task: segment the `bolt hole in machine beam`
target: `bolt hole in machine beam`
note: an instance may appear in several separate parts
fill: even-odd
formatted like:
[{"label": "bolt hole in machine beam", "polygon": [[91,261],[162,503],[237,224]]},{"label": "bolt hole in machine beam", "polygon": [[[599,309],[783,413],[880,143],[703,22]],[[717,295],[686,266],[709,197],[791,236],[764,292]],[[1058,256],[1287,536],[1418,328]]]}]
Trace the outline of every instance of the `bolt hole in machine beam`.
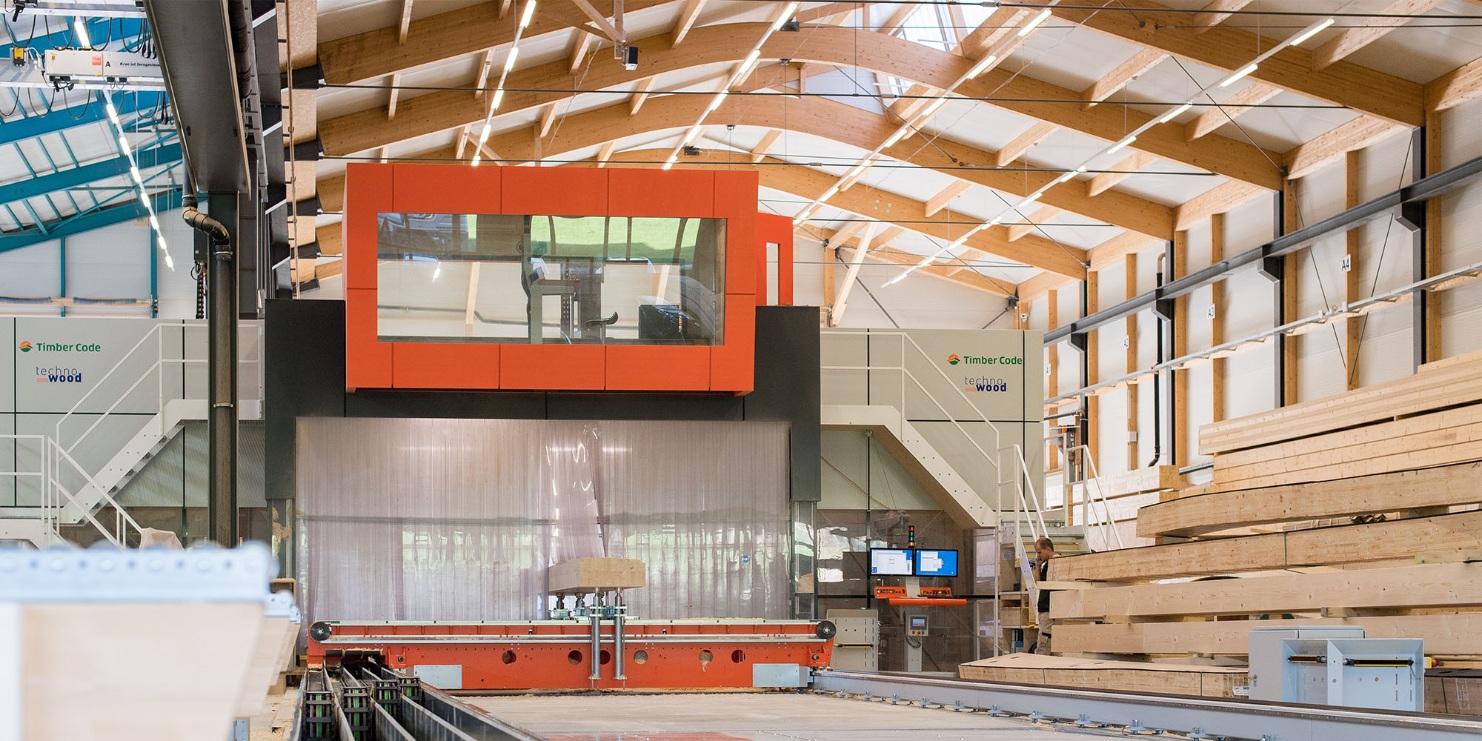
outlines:
[{"label": "bolt hole in machine beam", "polygon": [[830,621],[738,619],[653,619],[629,617],[623,601],[623,591],[644,587],[645,573],[642,561],[616,558],[583,558],[554,565],[549,572],[548,589],[555,602],[545,620],[492,622],[373,622],[319,621],[310,626],[308,652],[310,668],[354,668],[367,664],[408,672],[441,690],[560,690],[796,688],[808,686],[814,671],[830,665],[835,627]]}]

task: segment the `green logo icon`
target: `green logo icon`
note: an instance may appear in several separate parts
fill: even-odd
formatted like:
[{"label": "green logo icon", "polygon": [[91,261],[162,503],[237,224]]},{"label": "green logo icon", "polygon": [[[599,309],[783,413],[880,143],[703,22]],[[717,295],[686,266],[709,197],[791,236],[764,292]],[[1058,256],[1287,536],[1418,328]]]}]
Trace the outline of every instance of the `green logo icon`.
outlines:
[{"label": "green logo icon", "polygon": [[32,343],[28,341],[22,341],[18,346],[20,351],[24,353],[29,352],[33,349]]},{"label": "green logo icon", "polygon": [[950,365],[955,365],[959,364],[960,360],[959,356],[956,354],[950,354],[947,360]]}]

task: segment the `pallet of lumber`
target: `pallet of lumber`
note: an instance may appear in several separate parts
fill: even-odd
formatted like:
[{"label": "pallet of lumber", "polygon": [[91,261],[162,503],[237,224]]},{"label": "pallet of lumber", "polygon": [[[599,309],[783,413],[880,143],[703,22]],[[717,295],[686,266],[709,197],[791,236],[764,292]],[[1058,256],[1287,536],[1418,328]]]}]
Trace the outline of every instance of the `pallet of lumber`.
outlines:
[{"label": "pallet of lumber", "polygon": [[1425,365],[1421,372],[1411,376],[1322,399],[1292,405],[1266,412],[1204,425],[1199,432],[1199,449],[1202,454],[1225,453],[1342,430],[1465,404],[1482,401],[1482,377],[1475,372],[1476,363],[1482,362],[1481,353]]},{"label": "pallet of lumber", "polygon": [[[1204,620],[1198,621],[1103,623],[1068,623],[1056,625],[1052,633],[1056,652],[1071,654],[1244,656],[1248,650],[1248,634],[1253,628],[1279,625],[1279,620]],[[1482,612],[1455,612],[1450,614],[1426,614],[1391,616],[1361,616],[1336,618],[1308,617],[1293,619],[1292,624],[1311,625],[1353,625],[1363,627],[1370,638],[1422,638],[1427,656],[1468,657],[1482,656]]]},{"label": "pallet of lumber", "polygon": [[1345,570],[1233,579],[1121,586],[1053,592],[1049,612],[1054,619],[1103,619],[1109,616],[1168,617],[1191,615],[1245,615],[1311,612],[1334,608],[1380,608],[1384,609],[1445,608],[1482,605],[1482,563],[1453,563],[1359,570]]},{"label": "pallet of lumber", "polygon": [[1186,486],[1185,478],[1178,472],[1178,466],[1167,465],[1143,468],[1123,473],[1104,475],[1093,480],[1103,496],[1109,499],[1128,495],[1181,489]]},{"label": "pallet of lumber", "polygon": [[1482,510],[1442,515],[1276,533],[1105,551],[1057,558],[1050,562],[1050,579],[1058,581],[1146,581],[1184,576],[1202,576],[1278,570],[1304,566],[1363,563],[1414,558],[1417,553],[1482,550]]},{"label": "pallet of lumber", "polygon": [[1213,697],[1234,697],[1234,687],[1246,685],[1248,670],[1244,667],[1225,667],[1098,660],[1016,653],[962,664],[958,668],[959,678],[1010,683]]},{"label": "pallet of lumber", "polygon": [[1471,405],[1388,422],[1213,456],[1213,490],[1229,490],[1349,478],[1482,460],[1482,405]]},{"label": "pallet of lumber", "polygon": [[1482,501],[1482,463],[1466,464],[1367,476],[1332,481],[1205,493],[1150,505],[1138,511],[1137,532],[1140,537],[1195,536],[1233,528],[1336,517],[1393,512],[1410,509],[1475,504]]}]

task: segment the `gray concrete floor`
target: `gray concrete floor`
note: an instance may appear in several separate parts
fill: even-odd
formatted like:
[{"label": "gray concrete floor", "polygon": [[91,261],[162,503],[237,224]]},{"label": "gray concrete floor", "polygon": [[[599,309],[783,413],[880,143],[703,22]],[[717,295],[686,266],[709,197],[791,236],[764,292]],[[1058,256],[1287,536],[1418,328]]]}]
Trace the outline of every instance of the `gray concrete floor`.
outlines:
[{"label": "gray concrete floor", "polygon": [[704,694],[608,695],[550,695],[463,697],[459,698],[512,724],[555,741],[625,741],[643,739],[667,741],[773,741],[809,739],[820,741],[895,741],[931,739],[961,739],[973,741],[1047,741],[1050,734],[1082,736],[1091,735],[1061,726],[1035,726],[1022,719],[994,718],[984,714],[964,713],[826,696],[780,693],[710,693]]}]

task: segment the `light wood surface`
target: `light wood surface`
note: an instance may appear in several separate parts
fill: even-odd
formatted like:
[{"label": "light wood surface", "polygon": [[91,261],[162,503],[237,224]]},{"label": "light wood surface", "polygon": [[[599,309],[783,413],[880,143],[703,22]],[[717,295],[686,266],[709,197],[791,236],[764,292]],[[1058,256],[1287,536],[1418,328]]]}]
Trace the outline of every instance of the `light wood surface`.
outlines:
[{"label": "light wood surface", "polygon": [[1399,511],[1403,509],[1472,504],[1482,501],[1482,464],[1467,464],[1352,478],[1343,480],[1209,493],[1179,498],[1145,507],[1138,512],[1137,530],[1139,537],[1192,536],[1231,528],[1334,517]]},{"label": "light wood surface", "polygon": [[960,678],[1015,683],[1214,697],[1233,697],[1233,687],[1246,684],[1246,667],[1224,667],[1144,663],[1087,659],[1017,653],[961,664],[958,669]]},{"label": "light wood surface", "polygon": [[553,592],[578,591],[602,589],[639,588],[646,585],[646,573],[644,561],[634,559],[600,557],[586,557],[558,563],[548,569],[548,589]]},{"label": "light wood surface", "polygon": [[1051,616],[1058,619],[1098,619],[1110,616],[1165,616],[1310,612],[1330,608],[1368,608],[1399,609],[1482,605],[1482,563],[1456,563],[1362,570],[1351,570],[1179,583],[1127,586],[1051,593]]},{"label": "light wood surface", "polygon": [[[1207,620],[1201,621],[1152,622],[1092,624],[1067,623],[1054,626],[1054,646],[1057,651],[1068,653],[1124,654],[1189,654],[1243,656],[1248,652],[1248,634],[1252,628],[1278,626],[1282,621],[1264,620]],[[1363,627],[1370,638],[1423,638],[1427,655],[1450,656],[1470,656],[1482,654],[1482,611],[1441,615],[1368,616],[1331,618],[1305,617],[1289,621],[1294,625],[1354,625]]]},{"label": "light wood surface", "polygon": [[1285,569],[1302,566],[1348,564],[1412,558],[1419,552],[1461,551],[1482,548],[1482,512],[1473,511],[1439,516],[1319,528],[1278,533],[1153,546],[1062,557],[1051,562],[1050,578],[1060,580],[1146,581],[1182,576],[1196,576]]}]

